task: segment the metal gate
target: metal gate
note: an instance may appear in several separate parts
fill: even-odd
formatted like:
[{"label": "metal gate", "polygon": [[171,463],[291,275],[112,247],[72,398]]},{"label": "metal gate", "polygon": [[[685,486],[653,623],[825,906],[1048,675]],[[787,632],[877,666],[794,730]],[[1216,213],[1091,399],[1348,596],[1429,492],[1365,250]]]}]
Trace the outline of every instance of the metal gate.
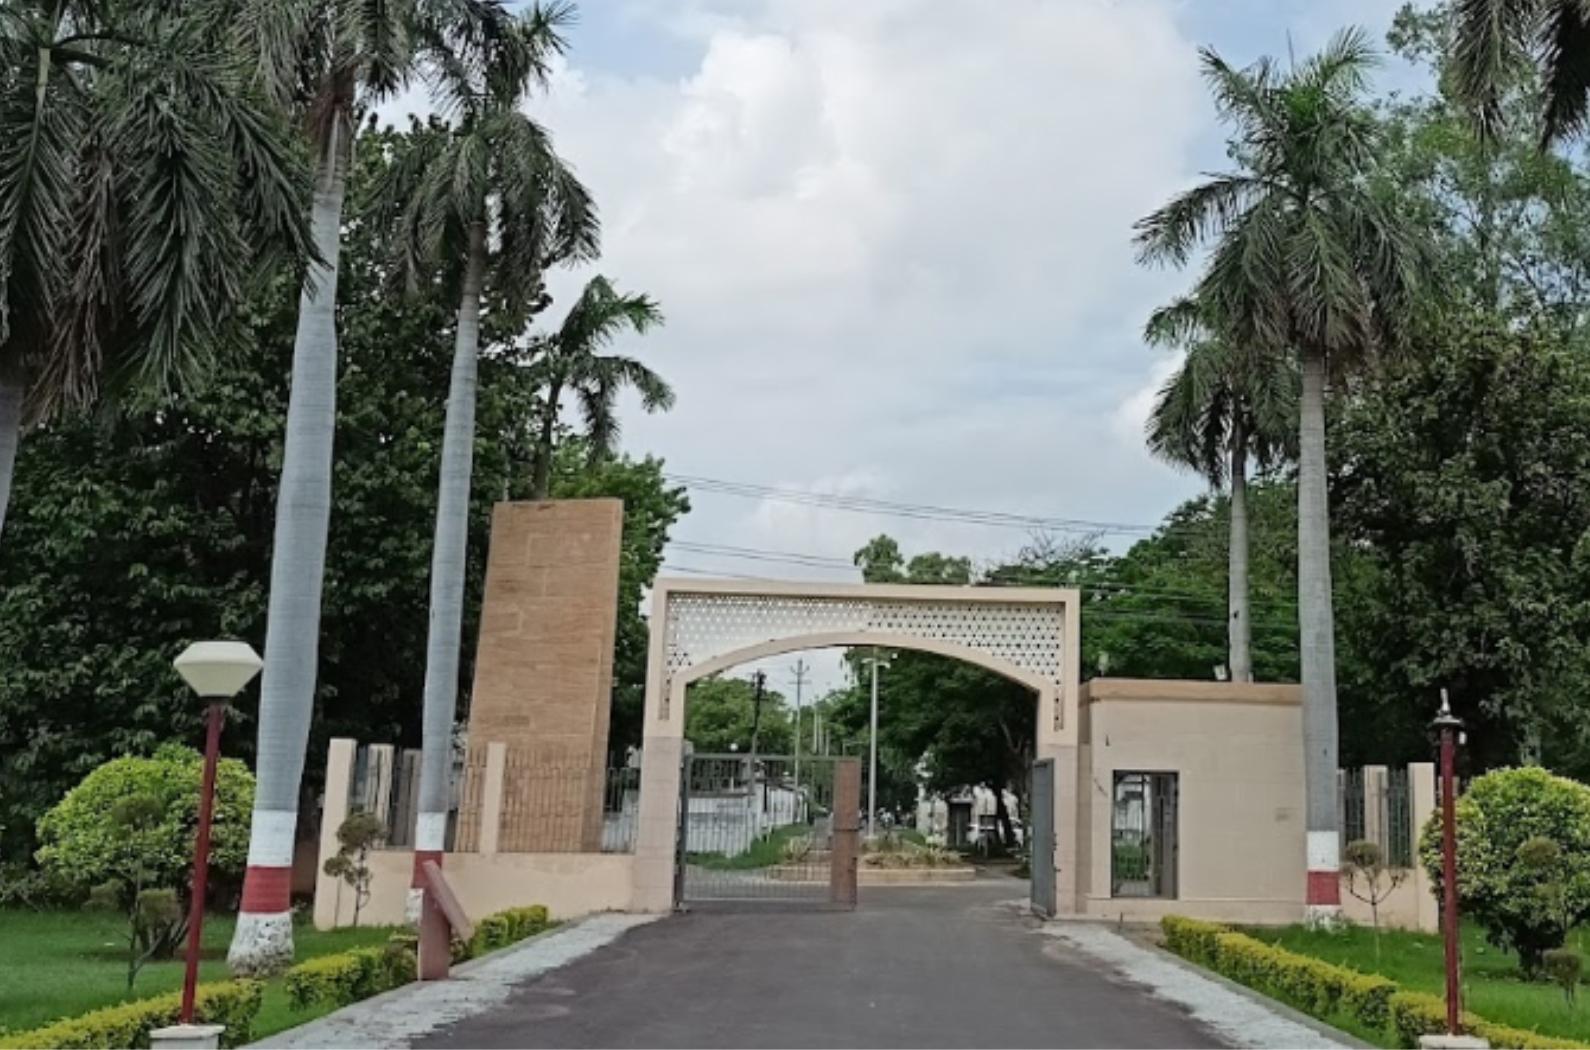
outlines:
[{"label": "metal gate", "polygon": [[1055,847],[1054,809],[1055,799],[1055,773],[1053,760],[1043,760],[1034,764],[1031,771],[1030,800],[1031,831],[1029,864],[1031,875],[1031,907],[1034,912],[1047,918],[1055,916],[1057,909],[1054,857]]},{"label": "metal gate", "polygon": [[853,906],[856,898],[857,849],[860,818],[859,762],[852,759],[725,754],[685,756],[681,778],[675,895],[678,904],[717,901],[771,901]]}]

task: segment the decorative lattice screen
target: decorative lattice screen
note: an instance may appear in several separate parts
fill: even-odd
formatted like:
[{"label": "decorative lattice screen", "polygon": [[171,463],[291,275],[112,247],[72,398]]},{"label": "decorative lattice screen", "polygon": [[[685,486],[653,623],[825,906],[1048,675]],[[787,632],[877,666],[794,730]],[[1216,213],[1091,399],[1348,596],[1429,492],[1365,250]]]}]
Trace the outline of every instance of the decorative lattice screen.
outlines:
[{"label": "decorative lattice screen", "polygon": [[664,718],[673,677],[679,671],[729,653],[763,643],[820,634],[872,632],[947,642],[996,657],[1054,684],[1057,696],[1064,693],[1063,645],[1064,613],[1061,604],[982,601],[959,602],[687,593],[670,594],[667,612],[667,677],[663,685]]}]

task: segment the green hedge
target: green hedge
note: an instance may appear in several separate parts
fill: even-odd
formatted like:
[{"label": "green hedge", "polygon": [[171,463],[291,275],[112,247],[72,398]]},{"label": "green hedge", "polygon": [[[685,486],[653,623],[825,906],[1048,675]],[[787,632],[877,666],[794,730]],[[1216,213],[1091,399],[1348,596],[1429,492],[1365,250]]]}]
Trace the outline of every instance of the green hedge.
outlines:
[{"label": "green hedge", "polygon": [[[1445,1000],[1431,995],[1404,992],[1390,979],[1364,974],[1265,943],[1217,924],[1167,915],[1160,923],[1168,950],[1312,1015],[1326,1020],[1341,1013],[1352,1017],[1369,1030],[1392,1034],[1400,1047],[1417,1047],[1419,1035],[1445,1032]],[[1576,1047],[1580,1044],[1491,1023],[1471,1014],[1464,1014],[1465,1030],[1488,1040],[1493,1047],[1520,1050],[1554,1050]]]},{"label": "green hedge", "polygon": [[[318,1005],[343,1007],[415,980],[416,973],[417,939],[412,935],[394,935],[385,948],[364,948],[314,959],[289,969],[284,980],[293,1009],[302,1010]],[[498,950],[551,927],[547,909],[538,905],[499,912],[480,921],[471,940],[454,939],[451,948],[452,961],[457,964],[488,952]]]},{"label": "green hedge", "polygon": [[[1441,1034],[1446,1031],[1446,1006],[1443,998],[1423,993],[1398,992],[1390,1003],[1391,1023],[1400,1044],[1406,1047],[1417,1047],[1420,1035]],[[1488,1041],[1492,1047],[1520,1050],[1571,1050],[1584,1044],[1550,1037],[1533,1032],[1492,1023],[1465,1011],[1462,1020],[1465,1031]]]},{"label": "green hedge", "polygon": [[[149,1046],[149,1032],[179,1023],[181,993],[169,994],[106,1008],[29,1031],[19,1032],[0,1037],[0,1050],[22,1050],[47,1046],[61,1050],[115,1050],[122,1047],[143,1050]],[[263,985],[258,981],[242,980],[200,985],[195,1002],[195,1021],[225,1026],[222,1046],[233,1047],[251,1042],[252,1025],[262,1002]]]}]

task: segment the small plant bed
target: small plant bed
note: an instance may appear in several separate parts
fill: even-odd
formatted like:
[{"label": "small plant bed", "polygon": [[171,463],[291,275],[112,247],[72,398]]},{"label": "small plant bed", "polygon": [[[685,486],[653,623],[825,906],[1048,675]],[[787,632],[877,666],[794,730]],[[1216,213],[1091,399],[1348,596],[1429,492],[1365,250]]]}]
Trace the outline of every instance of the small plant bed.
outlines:
[{"label": "small plant bed", "polygon": [[[113,913],[52,911],[42,912],[0,911],[0,1022],[0,1032],[24,1033],[64,1018],[71,1018],[128,1001],[141,1001],[180,990],[184,969],[182,958],[152,961],[141,968],[130,996],[126,987],[126,919]],[[302,960],[387,942],[391,929],[358,928],[323,931],[302,927],[295,930],[297,957]],[[200,981],[208,984],[228,979],[225,957],[235,923],[230,917],[210,916],[204,926]],[[257,1039],[313,1018],[292,1014],[281,979],[265,982],[263,1001],[253,1023],[253,1036]]]},{"label": "small plant bed", "polygon": [[[1300,927],[1237,930],[1170,916],[1162,924],[1167,949],[1374,1044],[1387,1047],[1413,1046],[1419,1033],[1444,1030],[1443,948],[1439,937],[1396,930],[1380,931],[1378,957],[1374,931],[1351,926],[1337,931],[1315,931]],[[1548,1048],[1590,1045],[1590,1011],[1573,1007],[1562,989],[1548,982],[1524,982],[1516,959],[1488,945],[1477,929],[1464,929],[1464,1005],[1470,1028],[1498,1047]]]}]

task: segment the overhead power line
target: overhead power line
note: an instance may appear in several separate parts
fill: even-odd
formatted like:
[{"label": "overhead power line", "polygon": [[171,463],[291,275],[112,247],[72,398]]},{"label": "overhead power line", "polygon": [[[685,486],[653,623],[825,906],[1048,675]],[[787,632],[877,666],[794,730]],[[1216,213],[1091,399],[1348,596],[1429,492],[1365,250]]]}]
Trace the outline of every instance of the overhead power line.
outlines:
[{"label": "overhead power line", "polygon": [[1039,533],[1059,532],[1089,535],[1150,535],[1159,526],[1035,515],[904,502],[830,493],[820,493],[689,475],[665,473],[664,478],[695,492],[919,520],[939,521],[1017,529]]}]

